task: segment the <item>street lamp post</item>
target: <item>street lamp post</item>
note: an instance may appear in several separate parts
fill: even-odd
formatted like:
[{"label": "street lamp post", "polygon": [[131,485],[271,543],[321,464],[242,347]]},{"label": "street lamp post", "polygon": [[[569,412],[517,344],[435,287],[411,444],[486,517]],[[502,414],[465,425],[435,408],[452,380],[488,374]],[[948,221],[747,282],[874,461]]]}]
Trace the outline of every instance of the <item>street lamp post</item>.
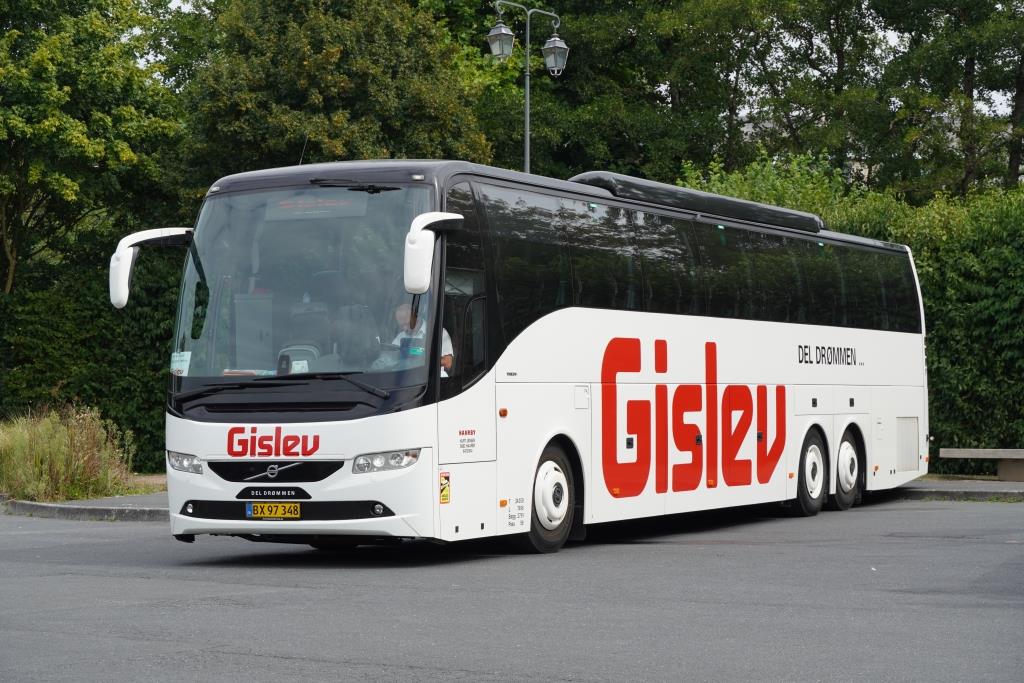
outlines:
[{"label": "street lamp post", "polygon": [[[531,19],[534,14],[540,14],[553,18],[552,25],[556,32],[560,24],[560,18],[556,14],[536,8],[529,8],[508,0],[495,0],[495,8],[498,14],[498,21],[488,34],[487,38],[492,54],[502,60],[511,56],[514,42],[514,33],[502,22],[502,6],[510,6],[520,9],[526,14],[524,58],[525,94],[524,138],[524,171],[530,173],[530,27]],[[546,42],[542,49],[546,67],[551,75],[556,77],[560,75],[564,69],[569,49],[565,42],[554,32]]]}]

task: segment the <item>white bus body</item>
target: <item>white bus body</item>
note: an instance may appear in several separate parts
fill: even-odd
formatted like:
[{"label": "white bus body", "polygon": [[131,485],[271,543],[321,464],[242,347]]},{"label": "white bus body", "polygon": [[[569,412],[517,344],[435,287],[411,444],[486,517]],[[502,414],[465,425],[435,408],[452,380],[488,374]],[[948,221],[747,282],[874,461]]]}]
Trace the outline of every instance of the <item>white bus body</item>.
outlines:
[{"label": "white bus body", "polygon": [[[927,472],[928,432],[924,329],[915,275],[912,282],[918,323],[902,323],[908,331],[579,306],[586,264],[574,263],[573,300],[530,320],[501,343],[503,307],[515,297],[491,271],[499,241],[490,215],[478,296],[457,273],[441,284],[444,232],[438,232],[433,291],[446,288],[430,305],[462,306],[458,325],[436,310],[429,313],[429,328],[457,327],[454,378],[476,353],[482,360],[461,391],[445,393],[446,374],[427,361],[421,394],[399,406],[360,416],[324,419],[302,410],[304,386],[283,384],[278,404],[296,403],[295,410],[254,404],[251,416],[224,396],[265,397],[276,390],[231,387],[203,399],[171,400],[166,422],[171,533],[183,541],[205,533],[327,546],[332,539],[425,538],[449,541],[522,533],[537,550],[555,550],[585,524],[785,500],[809,515],[829,499],[845,509],[863,492],[897,487]],[[555,197],[572,193],[632,211],[631,226],[641,213],[716,223],[727,218],[623,198],[583,183],[560,183],[531,176],[455,162],[365,163],[282,169],[281,175],[325,175],[361,179],[361,171],[381,168],[434,180],[433,208],[461,212],[440,201],[457,182],[522,186]],[[231,365],[244,353],[242,335],[259,334],[260,300],[294,325],[315,302],[306,291],[281,314],[280,290],[257,286],[261,267],[244,262],[250,282],[227,274],[211,290],[202,312],[234,335]],[[309,371],[321,360],[295,361],[302,344],[292,343],[281,373],[281,350],[260,373],[276,382]],[[356,457],[378,454],[403,466],[379,471],[356,471]],[[176,350],[172,368],[180,383],[200,352]],[[853,246],[901,253],[913,272],[908,249],[849,238]],[[638,309],[654,309],[657,296],[644,281]],[[221,376],[242,385],[251,378],[225,362]],[[317,391],[342,391],[340,380],[309,379]],[[791,229],[795,240],[846,239],[831,233],[803,234]],[[430,358],[441,356],[438,334],[420,351]],[[468,327],[485,316],[475,352]],[[854,297],[850,270],[841,288],[844,303]],[[216,247],[205,247],[203,268],[211,272]],[[176,388],[200,394],[217,380],[200,383]],[[728,224],[739,230],[762,224],[737,218]],[[244,173],[218,182],[221,187],[256,176]],[[233,306],[232,313],[216,313],[217,297]],[[224,402],[188,408],[188,400]],[[541,458],[553,448],[565,459]],[[704,273],[704,285],[719,274]]]}]

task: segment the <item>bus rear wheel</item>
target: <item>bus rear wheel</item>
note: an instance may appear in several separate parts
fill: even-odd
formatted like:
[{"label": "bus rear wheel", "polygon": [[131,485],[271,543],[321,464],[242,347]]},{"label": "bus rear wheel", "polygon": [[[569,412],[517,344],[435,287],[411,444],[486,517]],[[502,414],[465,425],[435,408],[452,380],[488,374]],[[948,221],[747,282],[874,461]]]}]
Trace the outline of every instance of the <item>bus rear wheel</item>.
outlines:
[{"label": "bus rear wheel", "polygon": [[525,549],[532,552],[543,553],[557,552],[568,539],[572,528],[575,506],[575,491],[573,473],[568,458],[562,448],[555,444],[549,444],[542,454],[535,475],[530,530],[525,536]]},{"label": "bus rear wheel", "polygon": [[855,441],[851,433],[848,431],[844,434],[836,455],[837,460],[836,491],[831,500],[831,507],[840,510],[849,509],[857,499],[859,493],[861,477],[860,460]]},{"label": "bus rear wheel", "polygon": [[797,504],[794,509],[800,516],[814,516],[820,511],[827,493],[827,483],[828,479],[825,453],[826,449],[823,440],[817,431],[812,429],[807,435],[802,446],[798,476]]}]

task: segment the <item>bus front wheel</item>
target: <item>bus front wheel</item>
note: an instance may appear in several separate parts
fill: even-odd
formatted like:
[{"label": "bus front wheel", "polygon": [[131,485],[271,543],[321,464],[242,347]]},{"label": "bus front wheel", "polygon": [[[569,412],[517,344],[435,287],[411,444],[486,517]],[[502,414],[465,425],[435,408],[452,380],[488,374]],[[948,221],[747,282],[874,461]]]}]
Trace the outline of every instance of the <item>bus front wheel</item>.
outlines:
[{"label": "bus front wheel", "polygon": [[802,516],[815,516],[821,509],[827,493],[828,483],[826,457],[826,447],[819,433],[813,429],[806,435],[802,448],[798,476],[798,486],[796,511]]},{"label": "bus front wheel", "polygon": [[572,468],[563,449],[556,444],[549,444],[543,451],[535,476],[530,530],[525,536],[525,548],[530,551],[540,553],[556,552],[566,543],[572,529],[575,504],[575,492]]}]

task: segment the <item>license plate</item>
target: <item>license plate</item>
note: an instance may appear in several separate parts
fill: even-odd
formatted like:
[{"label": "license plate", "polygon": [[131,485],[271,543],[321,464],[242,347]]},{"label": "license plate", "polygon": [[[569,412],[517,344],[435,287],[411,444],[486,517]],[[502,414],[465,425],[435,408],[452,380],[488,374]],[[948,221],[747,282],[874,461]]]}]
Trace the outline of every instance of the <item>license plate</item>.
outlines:
[{"label": "license plate", "polygon": [[246,517],[252,519],[301,519],[300,503],[255,503],[251,502],[246,504]]}]

